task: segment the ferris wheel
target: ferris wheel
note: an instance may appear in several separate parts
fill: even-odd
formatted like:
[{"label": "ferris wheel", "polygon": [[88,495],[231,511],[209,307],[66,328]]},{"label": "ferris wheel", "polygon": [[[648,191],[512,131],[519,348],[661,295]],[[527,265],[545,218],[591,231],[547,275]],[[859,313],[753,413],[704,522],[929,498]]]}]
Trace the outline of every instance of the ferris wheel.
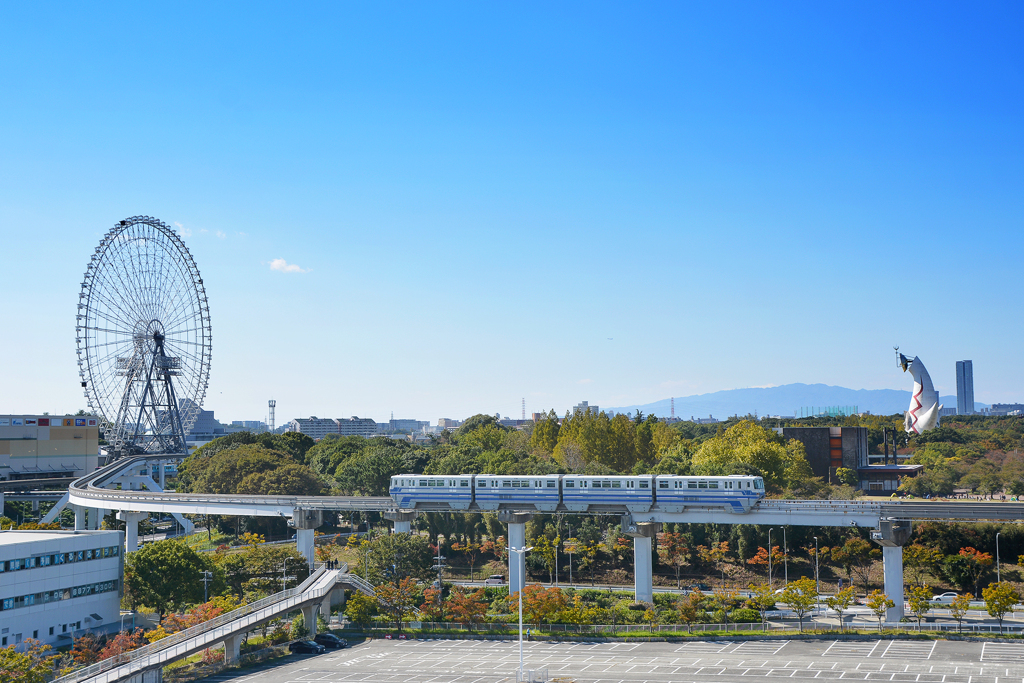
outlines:
[{"label": "ferris wheel", "polygon": [[76,322],[78,363],[81,382],[90,408],[102,418],[102,429],[111,456],[142,454],[187,455],[185,438],[199,414],[208,386],[211,355],[211,328],[208,300],[196,263],[181,239],[169,226],[150,216],[135,216],[118,222],[104,237],[92,256],[81,285]]}]

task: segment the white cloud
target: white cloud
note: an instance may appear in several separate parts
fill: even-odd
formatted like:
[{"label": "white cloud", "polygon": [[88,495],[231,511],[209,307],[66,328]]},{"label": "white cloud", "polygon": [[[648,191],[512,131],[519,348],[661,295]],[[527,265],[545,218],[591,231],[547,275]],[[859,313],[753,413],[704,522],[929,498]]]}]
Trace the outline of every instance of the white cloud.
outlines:
[{"label": "white cloud", "polygon": [[221,239],[225,239],[226,238],[226,234],[219,230],[215,233],[217,237]]},{"label": "white cloud", "polygon": [[190,229],[186,228],[179,222],[175,222],[174,224],[178,229],[179,235],[183,238],[187,238],[192,236],[192,232]]},{"label": "white cloud", "polygon": [[271,260],[270,265],[271,270],[288,273],[304,273],[309,271],[302,268],[296,264],[290,264],[283,258]]}]

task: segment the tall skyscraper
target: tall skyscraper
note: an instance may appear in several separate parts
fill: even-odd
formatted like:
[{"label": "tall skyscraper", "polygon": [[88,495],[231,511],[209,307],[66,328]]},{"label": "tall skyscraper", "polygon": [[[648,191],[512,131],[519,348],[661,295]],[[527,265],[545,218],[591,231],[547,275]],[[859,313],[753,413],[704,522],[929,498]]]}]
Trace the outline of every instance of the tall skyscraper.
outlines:
[{"label": "tall skyscraper", "polygon": [[971,360],[956,361],[957,401],[957,415],[970,415],[975,413],[974,407],[973,368]]}]

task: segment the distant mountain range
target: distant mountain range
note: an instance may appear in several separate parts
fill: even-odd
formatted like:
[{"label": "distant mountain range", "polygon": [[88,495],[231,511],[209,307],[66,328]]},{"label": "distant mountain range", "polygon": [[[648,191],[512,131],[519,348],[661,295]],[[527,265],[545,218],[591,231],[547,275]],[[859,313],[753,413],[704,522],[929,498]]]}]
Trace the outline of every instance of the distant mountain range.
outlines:
[{"label": "distant mountain range", "polygon": [[[910,407],[911,391],[886,389],[874,390],[857,390],[822,384],[809,384],[795,383],[774,387],[725,390],[706,394],[675,398],[675,415],[682,419],[714,417],[718,419],[747,414],[792,416],[798,415],[801,408],[826,408],[830,406],[856,406],[858,411],[883,415],[902,414]],[[670,398],[647,404],[608,408],[615,413],[634,413],[638,409],[645,413],[665,417],[671,414]],[[956,396],[941,396],[940,401],[945,408],[956,407]],[[976,409],[988,408],[988,404],[976,403]]]}]

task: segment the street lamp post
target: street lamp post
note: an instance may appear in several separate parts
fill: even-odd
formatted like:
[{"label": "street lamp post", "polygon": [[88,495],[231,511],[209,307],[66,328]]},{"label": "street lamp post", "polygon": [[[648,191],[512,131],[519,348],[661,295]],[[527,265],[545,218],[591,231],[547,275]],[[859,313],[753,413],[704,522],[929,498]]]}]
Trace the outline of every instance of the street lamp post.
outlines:
[{"label": "street lamp post", "polygon": [[773,553],[771,541],[771,535],[774,528],[769,528],[768,533],[768,581],[770,588],[772,585],[772,561]]},{"label": "street lamp post", "polygon": [[783,526],[784,542],[784,585],[788,585],[788,544],[786,540],[786,530]]},{"label": "street lamp post", "polygon": [[[523,585],[518,592],[519,594],[519,673],[517,680],[522,678],[524,665],[523,650],[523,590],[525,586],[525,581],[524,579]],[[527,547],[517,548],[509,547],[507,551],[522,555],[533,549],[533,547]],[[525,579],[525,574],[520,576]]]},{"label": "street lamp post", "polygon": [[213,579],[213,574],[210,570],[201,572],[203,576],[202,581],[204,585],[204,603],[208,602],[208,585]]},{"label": "street lamp post", "polygon": [[997,532],[995,539],[996,551],[997,575],[997,582],[1001,582],[1000,564],[999,543],[999,537],[1001,534],[1001,532]]},{"label": "street lamp post", "polygon": [[815,543],[815,571],[816,593],[818,595],[820,595],[819,567],[819,558],[818,541],[818,537],[814,537]]}]

